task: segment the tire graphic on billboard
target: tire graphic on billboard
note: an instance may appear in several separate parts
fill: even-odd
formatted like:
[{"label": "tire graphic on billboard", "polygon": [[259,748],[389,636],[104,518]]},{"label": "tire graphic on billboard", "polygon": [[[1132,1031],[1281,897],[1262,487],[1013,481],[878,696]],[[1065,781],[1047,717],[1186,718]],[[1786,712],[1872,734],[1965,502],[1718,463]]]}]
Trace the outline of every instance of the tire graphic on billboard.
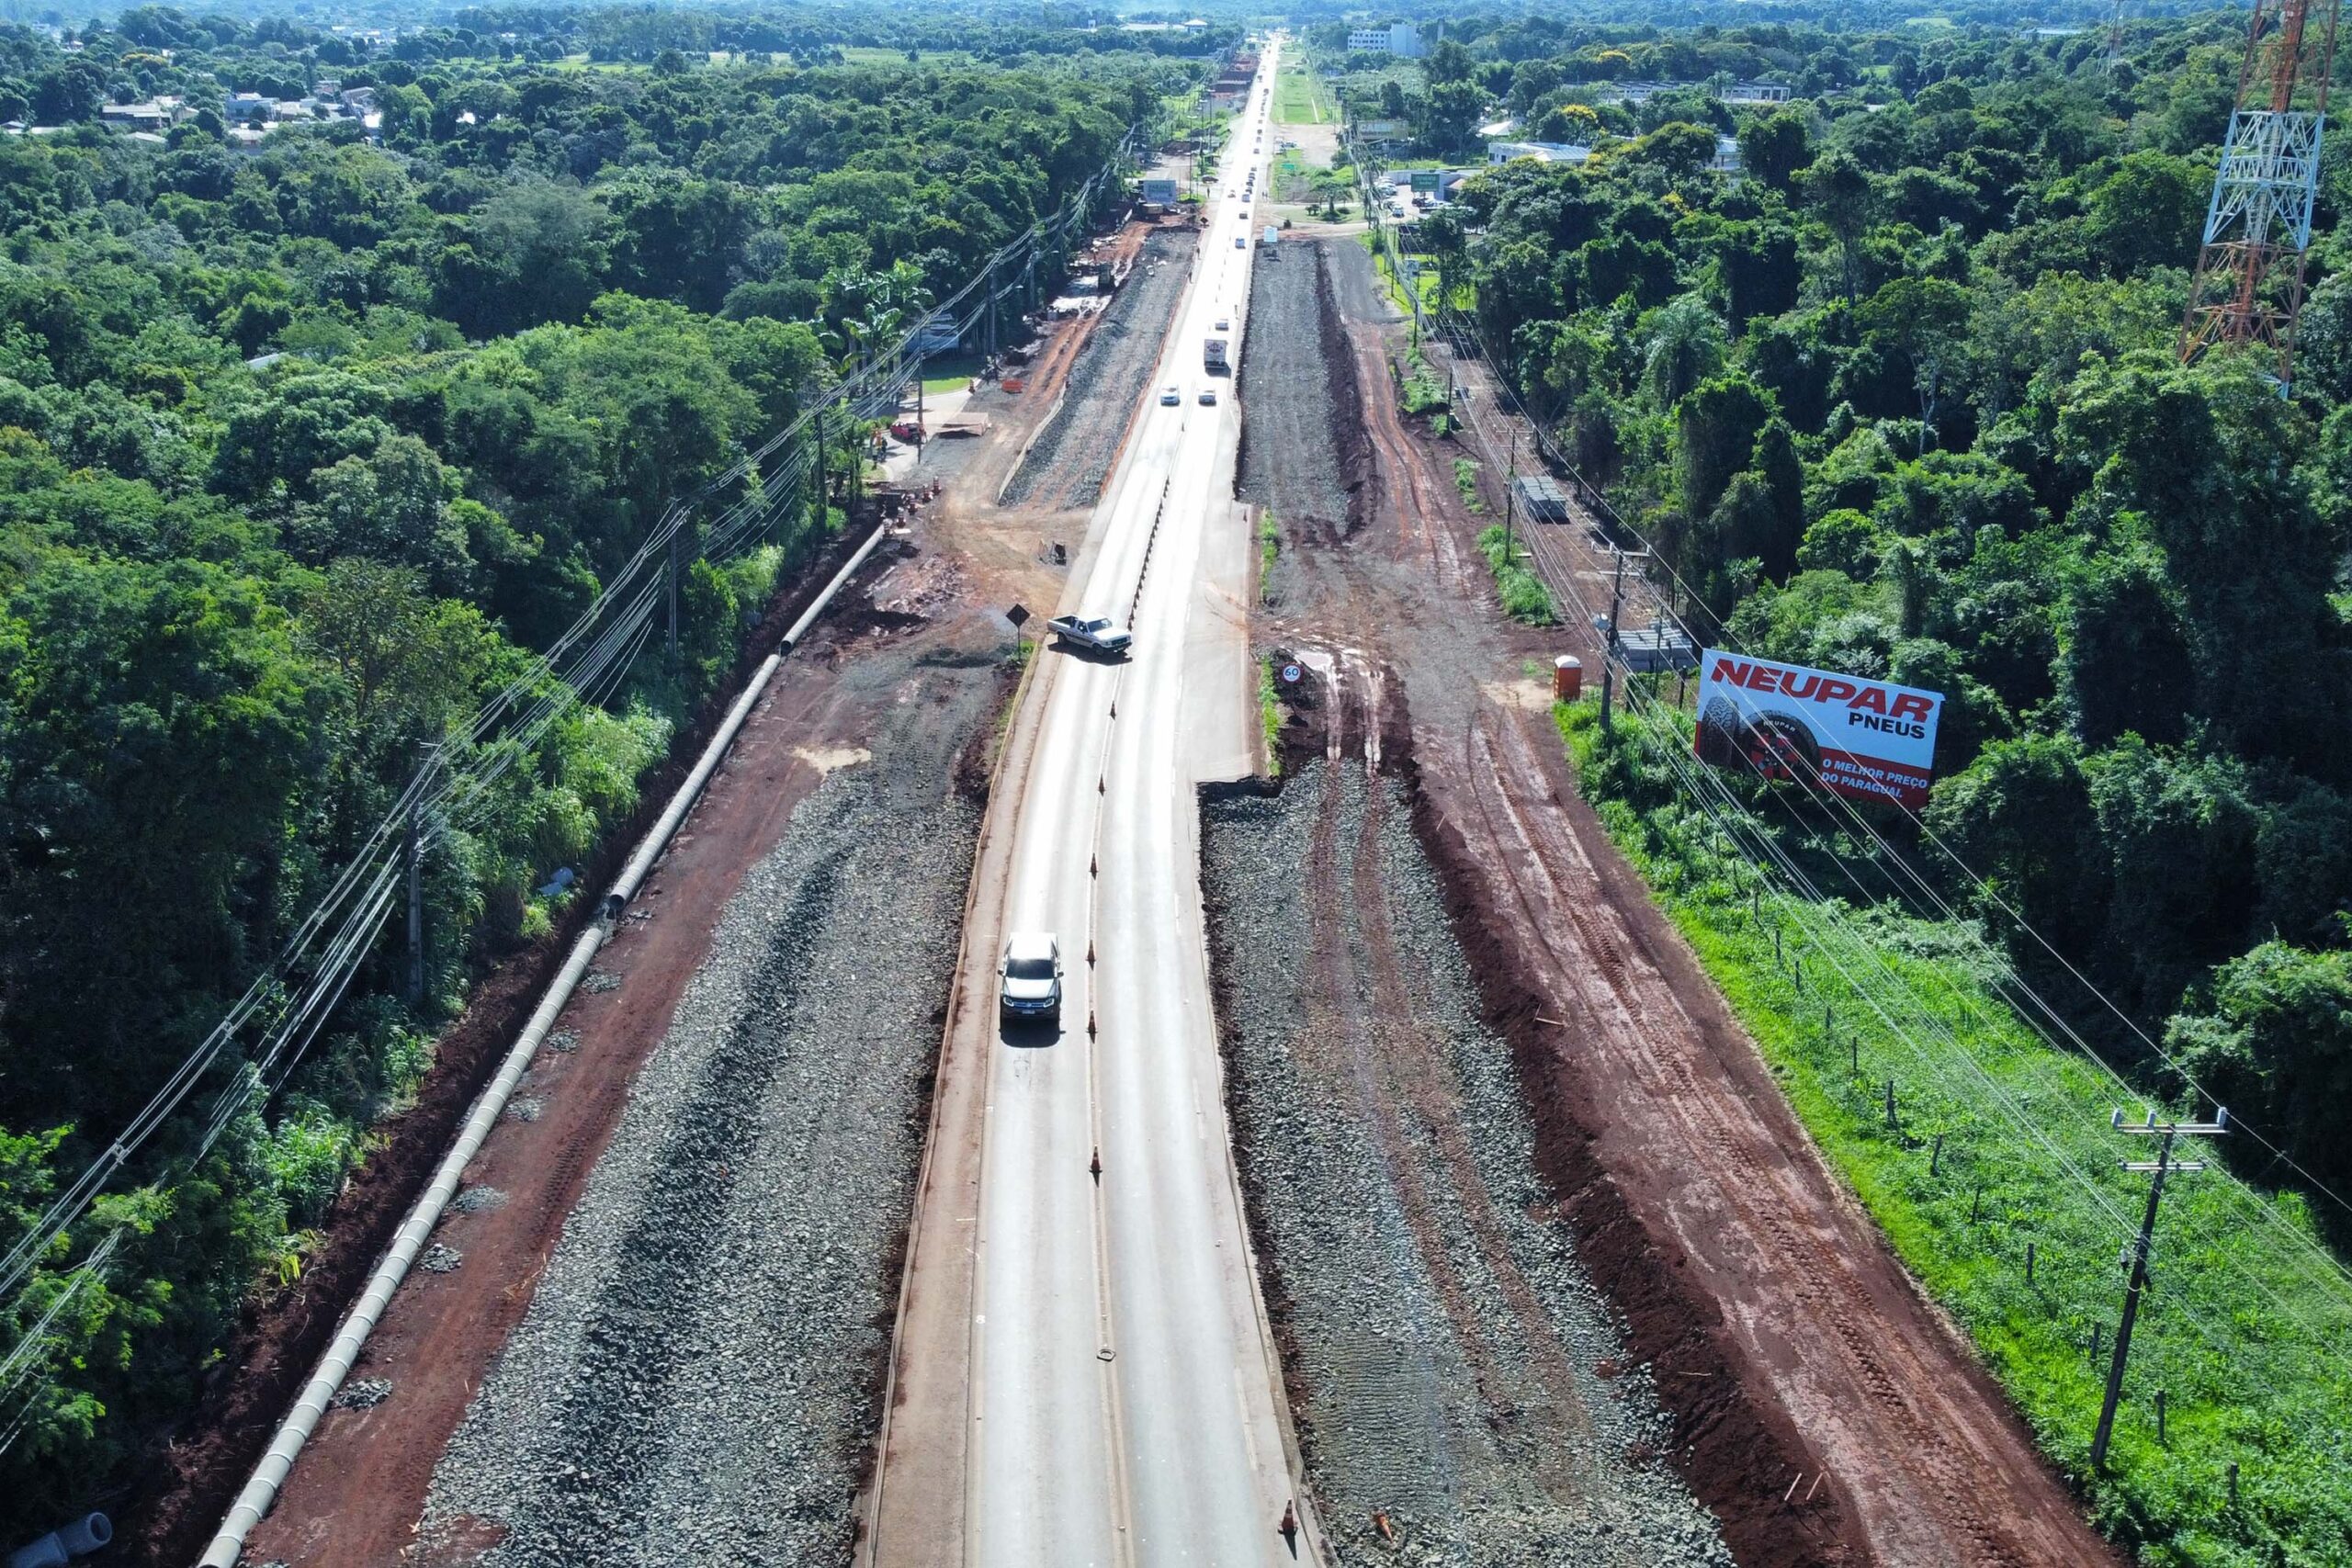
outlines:
[{"label": "tire graphic on billboard", "polygon": [[1746,766],[1762,777],[1778,780],[1821,777],[1822,750],[1810,725],[1794,713],[1774,708],[1742,716],[1735,705],[1718,697],[1707,703],[1701,716],[1697,744],[1701,760],[1720,767]]}]

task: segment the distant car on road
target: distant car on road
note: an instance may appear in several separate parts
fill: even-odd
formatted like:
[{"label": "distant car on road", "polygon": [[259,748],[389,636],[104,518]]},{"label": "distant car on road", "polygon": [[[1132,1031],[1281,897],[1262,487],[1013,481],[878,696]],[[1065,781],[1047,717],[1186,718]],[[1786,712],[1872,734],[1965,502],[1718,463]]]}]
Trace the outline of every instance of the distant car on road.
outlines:
[{"label": "distant car on road", "polygon": [[1159,400],[1163,406],[1174,406],[1181,403],[1181,390],[1173,383],[1163,388]]},{"label": "distant car on road", "polygon": [[1003,1021],[1059,1021],[1062,996],[1062,968],[1057,940],[1051,932],[1017,932],[1009,940],[1001,967],[1000,1010]]},{"label": "distant car on road", "polygon": [[1204,405],[1216,405],[1218,401],[1216,390],[1214,387],[1204,386],[1199,393],[1198,401]]},{"label": "distant car on road", "polygon": [[1229,318],[1219,318],[1215,324],[1215,330],[1220,333],[1229,331]]},{"label": "distant car on road", "polygon": [[1236,248],[1247,249],[1247,235],[1236,237],[1234,243]]},{"label": "distant car on road", "polygon": [[1132,636],[1128,629],[1107,618],[1082,618],[1076,616],[1060,616],[1048,621],[1048,628],[1065,642],[1105,652],[1125,652],[1131,645]]}]

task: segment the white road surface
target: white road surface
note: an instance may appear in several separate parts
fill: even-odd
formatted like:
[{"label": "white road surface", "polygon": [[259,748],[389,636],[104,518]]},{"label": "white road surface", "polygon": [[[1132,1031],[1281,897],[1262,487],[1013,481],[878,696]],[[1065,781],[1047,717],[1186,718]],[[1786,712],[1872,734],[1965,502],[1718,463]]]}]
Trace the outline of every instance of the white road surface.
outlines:
[{"label": "white road surface", "polygon": [[[1249,215],[1267,206],[1268,97],[1262,85],[1233,126],[1193,278],[1128,444],[1090,530],[1091,570],[1061,608],[1133,622],[1136,649],[1125,664],[1046,650],[1057,660],[1016,815],[1001,910],[978,911],[978,929],[1057,932],[1069,964],[1062,1030],[1002,1033],[988,1064],[972,1300],[962,1559],[979,1568],[1132,1564],[1278,1568],[1295,1560],[1274,1527],[1297,1490],[1289,1470],[1278,1368],[1267,1337],[1231,1164],[1200,909],[1195,783],[1246,768],[1253,715],[1245,605],[1248,524],[1231,491],[1239,424],[1232,378],[1204,371],[1204,339],[1225,335],[1238,365],[1256,243]],[[1254,164],[1261,184],[1255,203],[1227,198]],[[1268,49],[1258,81],[1272,84],[1276,54]],[[1159,401],[1170,383],[1183,394],[1177,406]]]}]

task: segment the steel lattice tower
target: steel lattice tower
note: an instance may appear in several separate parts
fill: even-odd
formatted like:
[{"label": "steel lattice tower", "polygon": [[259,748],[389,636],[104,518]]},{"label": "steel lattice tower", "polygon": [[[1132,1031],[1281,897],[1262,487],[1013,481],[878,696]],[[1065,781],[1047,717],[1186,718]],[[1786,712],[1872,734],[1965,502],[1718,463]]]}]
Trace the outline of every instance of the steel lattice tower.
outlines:
[{"label": "steel lattice tower", "polygon": [[2256,0],[2240,81],[2211,198],[2180,341],[2180,357],[2187,362],[2215,343],[2257,344],[2274,352],[2281,389],[2290,382],[2295,326],[2302,299],[2340,0]]}]

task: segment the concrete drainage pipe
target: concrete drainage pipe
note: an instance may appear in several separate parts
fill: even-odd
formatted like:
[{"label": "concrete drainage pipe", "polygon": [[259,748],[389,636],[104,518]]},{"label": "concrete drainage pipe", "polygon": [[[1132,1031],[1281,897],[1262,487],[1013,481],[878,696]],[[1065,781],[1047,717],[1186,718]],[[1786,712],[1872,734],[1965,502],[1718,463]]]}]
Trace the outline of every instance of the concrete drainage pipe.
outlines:
[{"label": "concrete drainage pipe", "polygon": [[87,1555],[109,1544],[114,1535],[107,1515],[95,1512],[73,1521],[14,1551],[7,1560],[7,1568],[62,1568],[74,1558]]}]

